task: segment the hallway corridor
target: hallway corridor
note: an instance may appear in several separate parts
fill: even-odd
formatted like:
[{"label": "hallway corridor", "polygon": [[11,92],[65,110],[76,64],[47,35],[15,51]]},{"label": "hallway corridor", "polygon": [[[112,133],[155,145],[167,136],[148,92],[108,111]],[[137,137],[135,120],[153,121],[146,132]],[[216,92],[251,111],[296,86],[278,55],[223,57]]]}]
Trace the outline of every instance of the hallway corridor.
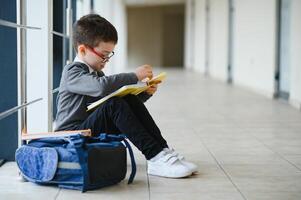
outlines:
[{"label": "hallway corridor", "polygon": [[[189,160],[196,162],[199,166],[199,174],[186,179],[169,179],[150,176],[146,175],[146,163],[139,151],[135,152],[138,168],[136,179],[132,185],[127,185],[126,180],[115,186],[85,193],[77,191],[59,189],[55,187],[47,187],[37,186],[27,182],[21,182],[18,177],[18,171],[14,162],[7,163],[0,168],[0,199],[29,199],[46,200],[50,199],[67,200],[85,199],[90,200],[96,199],[115,200],[119,199],[128,200],[160,199],[180,200],[184,199],[195,200],[268,200],[281,200],[285,199],[294,200],[301,200],[301,113],[284,102],[276,100],[272,100],[235,86],[230,86],[195,73],[188,71],[181,71],[177,69],[167,69],[167,79],[160,87],[157,93],[146,104],[165,137],[169,140],[169,145],[185,156]],[[158,72],[166,69],[155,69]]]}]

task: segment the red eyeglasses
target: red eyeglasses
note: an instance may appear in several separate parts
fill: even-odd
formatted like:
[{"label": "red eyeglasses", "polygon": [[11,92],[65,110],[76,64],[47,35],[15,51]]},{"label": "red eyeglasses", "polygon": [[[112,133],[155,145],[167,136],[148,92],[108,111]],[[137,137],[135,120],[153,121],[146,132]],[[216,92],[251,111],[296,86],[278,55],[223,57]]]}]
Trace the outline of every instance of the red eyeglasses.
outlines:
[{"label": "red eyeglasses", "polygon": [[104,55],[100,53],[95,51],[94,48],[87,46],[89,50],[90,50],[96,55],[101,58],[103,63],[105,63],[109,61],[112,56],[114,56],[114,51],[113,51],[107,56]]}]

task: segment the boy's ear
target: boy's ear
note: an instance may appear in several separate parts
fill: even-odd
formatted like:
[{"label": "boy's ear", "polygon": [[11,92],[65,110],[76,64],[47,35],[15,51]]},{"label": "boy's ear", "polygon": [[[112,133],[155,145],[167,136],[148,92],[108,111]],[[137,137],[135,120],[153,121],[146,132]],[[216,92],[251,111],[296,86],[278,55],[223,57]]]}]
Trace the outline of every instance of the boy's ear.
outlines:
[{"label": "boy's ear", "polygon": [[80,45],[78,45],[78,49],[77,49],[79,54],[84,55],[86,54],[86,47],[82,44]]}]

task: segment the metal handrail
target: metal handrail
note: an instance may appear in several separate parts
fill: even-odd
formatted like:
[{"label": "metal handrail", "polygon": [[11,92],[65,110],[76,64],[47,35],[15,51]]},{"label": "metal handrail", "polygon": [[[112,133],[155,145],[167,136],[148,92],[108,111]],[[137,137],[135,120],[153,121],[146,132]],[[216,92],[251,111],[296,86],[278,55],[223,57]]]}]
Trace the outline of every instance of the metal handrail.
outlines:
[{"label": "metal handrail", "polygon": [[[17,1],[17,23],[1,19],[0,20],[0,26],[13,28],[17,29],[17,45],[18,53],[17,51],[18,59],[18,105],[12,108],[0,113],[0,120],[1,120],[17,112],[18,112],[18,123],[19,131],[26,129],[27,119],[27,106],[37,102],[43,100],[43,98],[39,98],[29,102],[26,101],[27,96],[26,87],[27,89],[26,81],[27,83],[26,70],[26,34],[27,30],[42,30],[45,28],[31,26],[27,26],[26,19],[26,0],[22,1]],[[72,10],[71,6],[72,0],[68,0],[67,17],[68,17],[69,25],[67,29],[68,33],[61,33],[53,30],[53,21],[52,23],[53,15],[53,4],[52,0],[48,0],[48,20],[49,26],[45,30],[47,29],[48,37],[48,44],[50,47],[50,52],[52,52],[52,40],[53,34],[65,38],[72,38]],[[52,100],[51,93],[52,91],[52,95],[58,92],[60,88],[57,88],[51,91],[52,88],[52,73],[50,67],[52,64],[52,57],[50,56],[48,63],[48,81],[48,97],[46,97],[50,99],[48,103],[48,108],[49,112],[48,117],[50,119],[52,112]],[[72,60],[73,52],[72,42],[69,42],[69,60]],[[0,158],[0,167],[3,163],[3,160]],[[50,124],[48,119],[48,130]],[[19,139],[18,144],[19,145],[21,144]]]},{"label": "metal handrail", "polygon": [[66,34],[55,31],[51,31],[52,34],[65,38],[69,39],[68,38],[70,37]]},{"label": "metal handrail", "polygon": [[52,90],[53,95],[54,94],[58,92],[59,91],[59,87],[58,87]]},{"label": "metal handrail", "polygon": [[[39,101],[43,100],[43,98],[39,98],[37,99],[36,99],[30,102],[23,104],[19,106],[17,106],[1,113],[0,114],[0,120],[1,120],[16,112],[21,109],[27,107],[29,105]],[[59,87],[58,87],[52,90],[53,95],[54,94],[58,92],[59,91]]]},{"label": "metal handrail", "polygon": [[0,19],[0,25],[3,26],[15,28],[30,29],[36,30],[40,30],[43,28],[30,26],[19,24],[12,22]]},{"label": "metal handrail", "polygon": [[23,105],[17,106],[1,113],[0,114],[0,120],[1,120],[18,111],[19,110],[24,108],[28,106],[29,105],[42,100],[44,98],[40,98],[36,99],[30,102],[22,104]]}]

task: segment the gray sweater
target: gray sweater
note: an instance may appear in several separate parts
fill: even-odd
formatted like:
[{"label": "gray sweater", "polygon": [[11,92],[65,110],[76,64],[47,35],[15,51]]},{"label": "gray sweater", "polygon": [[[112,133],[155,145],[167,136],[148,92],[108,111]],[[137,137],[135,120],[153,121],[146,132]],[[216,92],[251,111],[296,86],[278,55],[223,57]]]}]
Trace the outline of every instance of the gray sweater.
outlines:
[{"label": "gray sweater", "polygon": [[[57,98],[57,105],[56,124],[55,131],[62,130],[71,130],[75,127],[82,123],[88,117],[90,113],[86,112],[88,105],[101,98],[113,92],[121,87],[125,85],[137,83],[138,79],[135,73],[122,73],[114,75],[109,76],[105,76],[103,72],[91,73],[90,74],[88,66],[82,63],[78,62],[74,62],[64,67],[60,83],[59,92]],[[137,96],[143,101],[145,101],[151,96],[145,93],[144,92]]]}]

